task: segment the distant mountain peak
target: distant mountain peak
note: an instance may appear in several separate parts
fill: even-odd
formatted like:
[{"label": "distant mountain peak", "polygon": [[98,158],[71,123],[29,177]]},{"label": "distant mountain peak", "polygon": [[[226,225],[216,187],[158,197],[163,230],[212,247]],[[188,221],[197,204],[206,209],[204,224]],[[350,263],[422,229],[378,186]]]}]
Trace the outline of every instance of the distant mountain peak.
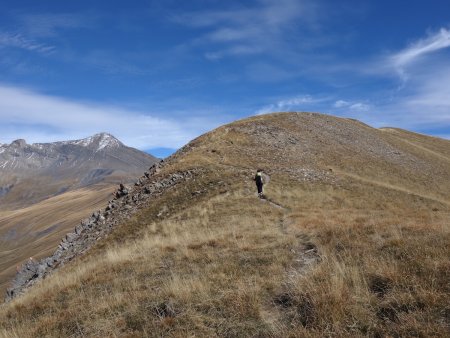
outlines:
[{"label": "distant mountain peak", "polygon": [[[53,194],[57,193],[62,189],[76,188],[93,184],[106,179],[114,173],[114,177],[130,177],[144,170],[157,161],[154,157],[135,149],[126,146],[111,134],[102,132],[82,139],[45,143],[39,143],[27,144],[25,140],[20,139],[8,144],[0,146],[0,197],[4,200],[12,196],[10,200],[18,201],[14,193],[5,195],[5,189],[14,183],[17,191],[21,189],[16,187],[19,183],[31,178],[38,180],[43,177],[50,182],[47,190],[39,188],[32,189],[28,186],[21,188],[27,193],[20,193],[20,201],[34,201],[40,196],[50,197],[49,190]],[[11,177],[18,178],[13,183]]]},{"label": "distant mountain peak", "polygon": [[110,148],[116,148],[122,145],[123,145],[119,140],[112,135],[108,133],[102,133],[94,135],[94,138],[97,138],[99,141],[99,145],[98,150],[109,147]]},{"label": "distant mountain peak", "polygon": [[108,133],[102,132],[86,138],[78,140],[66,142],[69,144],[74,144],[82,146],[91,148],[95,148],[95,151],[99,151],[106,148],[110,149],[113,148],[118,148],[123,145],[119,140],[112,135]]},{"label": "distant mountain peak", "polygon": [[[143,168],[142,163],[149,164],[147,163],[157,160],[150,156],[142,156],[142,154],[133,152],[135,150],[126,146],[111,134],[103,132],[82,139],[63,141],[48,143],[39,143],[27,144],[26,140],[20,139],[16,140],[9,144],[0,145],[0,170],[5,171],[13,171],[17,174],[21,170],[27,171],[31,169],[35,170],[48,170],[51,168],[62,172],[62,168],[73,168],[79,166],[79,163],[89,163],[97,168],[101,168],[102,165],[108,167],[106,157],[110,158],[112,168],[121,168],[122,164],[125,172],[130,171],[130,167]],[[121,164],[116,163],[122,157]]]},{"label": "distant mountain peak", "polygon": [[98,138],[103,139],[110,139],[119,140],[111,134],[106,132],[101,132],[96,134],[95,134],[91,137],[98,139]]},{"label": "distant mountain peak", "polygon": [[18,140],[14,140],[11,144],[11,146],[22,148],[23,148],[27,145],[26,140],[22,139],[16,139]]}]

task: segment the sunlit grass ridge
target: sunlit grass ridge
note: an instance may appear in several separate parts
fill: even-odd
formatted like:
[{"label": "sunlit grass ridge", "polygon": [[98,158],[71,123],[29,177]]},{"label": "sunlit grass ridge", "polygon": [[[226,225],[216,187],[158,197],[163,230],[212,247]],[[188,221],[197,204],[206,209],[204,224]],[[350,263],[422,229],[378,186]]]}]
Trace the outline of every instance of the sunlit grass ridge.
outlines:
[{"label": "sunlit grass ridge", "polygon": [[[262,116],[224,126],[197,139],[172,157],[162,169],[161,176],[195,167],[202,168],[202,175],[159,196],[133,218],[124,223],[86,255],[65,266],[21,297],[0,308],[0,335],[6,337],[108,336],[115,337],[170,336],[236,337],[411,336],[447,336],[450,323],[450,251],[449,142],[408,133],[380,131],[355,122],[323,115],[290,113]],[[252,178],[255,170],[260,167],[271,176],[266,189],[267,200],[258,200]]]}]

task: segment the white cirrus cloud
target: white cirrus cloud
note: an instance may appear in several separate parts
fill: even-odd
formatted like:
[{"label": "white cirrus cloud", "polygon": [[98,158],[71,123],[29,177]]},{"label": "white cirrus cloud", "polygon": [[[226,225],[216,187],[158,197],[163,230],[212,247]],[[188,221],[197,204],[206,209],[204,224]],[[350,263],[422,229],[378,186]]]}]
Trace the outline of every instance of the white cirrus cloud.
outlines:
[{"label": "white cirrus cloud", "polygon": [[191,46],[202,46],[208,49],[204,54],[207,59],[214,60],[228,56],[237,56],[276,52],[275,46],[286,46],[285,41],[289,31],[295,25],[307,26],[314,24],[318,12],[317,3],[309,0],[259,0],[250,5],[239,5],[229,9],[196,11],[173,16],[171,21],[193,28],[200,28],[207,31],[191,42]]},{"label": "white cirrus cloud", "polygon": [[267,105],[255,111],[255,115],[260,115],[279,111],[283,111],[297,109],[302,109],[300,110],[308,109],[326,101],[328,101],[328,98],[321,98],[313,97],[309,95],[300,95],[280,100],[276,103]]},{"label": "white cirrus cloud", "polygon": [[348,101],[344,100],[337,100],[333,105],[334,108],[345,109],[347,109],[351,111],[360,112],[365,112],[369,111],[371,107],[369,104],[361,102]]},{"label": "white cirrus cloud", "polygon": [[438,51],[442,49],[450,47],[450,30],[445,28],[441,28],[438,32],[431,35],[424,39],[420,39],[412,44],[407,48],[390,56],[391,61],[394,66],[400,68],[404,67],[412,63],[427,54]]},{"label": "white cirrus cloud", "polygon": [[445,128],[450,129],[450,65],[434,68],[430,67],[429,71],[421,74],[413,81],[407,94],[399,98],[393,103],[387,107],[387,111],[389,111],[407,126],[416,129],[434,129]]},{"label": "white cirrus cloud", "polygon": [[350,102],[343,100],[339,100],[334,103],[334,107],[337,108],[348,107],[350,104]]},{"label": "white cirrus cloud", "polygon": [[374,66],[370,72],[374,70],[386,74],[390,74],[393,69],[402,81],[401,89],[405,86],[407,81],[413,76],[416,70],[428,66],[424,64],[429,56],[450,47],[450,30],[446,28],[441,28],[440,30],[434,33],[430,33],[427,37],[419,39],[412,43],[407,47],[389,55],[381,60],[379,64]]},{"label": "white cirrus cloud", "polygon": [[55,50],[55,47],[53,46],[37,42],[35,40],[26,38],[21,33],[16,33],[0,32],[0,48],[10,47],[17,48],[29,51],[37,52],[43,54],[49,54]]},{"label": "white cirrus cloud", "polygon": [[37,142],[49,142],[82,138],[100,132],[108,132],[116,136],[127,145],[141,149],[148,149],[161,147],[170,148],[178,148],[208,129],[216,126],[218,124],[204,118],[195,116],[192,112],[185,112],[186,119],[170,119],[154,113],[145,111],[136,111],[104,104],[86,103],[42,94],[25,89],[6,85],[0,85],[0,142],[10,142],[15,139],[24,138],[30,143]]},{"label": "white cirrus cloud", "polygon": [[[403,128],[417,130],[436,130],[444,128],[450,128],[450,62],[448,50],[450,46],[450,30],[442,27],[439,31],[429,34],[425,37],[417,40],[407,47],[385,58],[379,63],[383,65],[381,68],[384,73],[392,73],[393,69],[402,81],[402,85],[391,92],[386,99],[377,106],[377,116],[382,116],[385,121],[391,121],[391,124]],[[375,125],[380,125],[375,121]]]},{"label": "white cirrus cloud", "polygon": [[62,30],[72,29],[87,28],[92,27],[95,20],[92,15],[88,14],[58,13],[36,13],[32,14],[28,13],[29,14],[23,14],[17,18],[20,23],[23,31],[29,35],[38,38],[54,37],[61,33]]}]

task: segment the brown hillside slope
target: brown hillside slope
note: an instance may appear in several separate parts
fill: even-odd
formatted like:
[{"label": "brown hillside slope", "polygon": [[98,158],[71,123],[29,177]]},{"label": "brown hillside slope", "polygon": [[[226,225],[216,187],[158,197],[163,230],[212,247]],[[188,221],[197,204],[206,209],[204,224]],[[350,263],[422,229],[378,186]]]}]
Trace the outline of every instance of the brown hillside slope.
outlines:
[{"label": "brown hillside slope", "polygon": [[[246,119],[219,128],[198,138],[172,156],[151,179],[158,180],[175,173],[199,168],[200,175],[161,194],[152,195],[146,204],[129,220],[117,226],[113,232],[87,253],[61,268],[25,294],[0,308],[0,336],[13,337],[109,336],[122,337],[162,336],[177,337],[195,336],[210,337],[435,336],[448,336],[450,324],[450,186],[449,141],[398,131],[377,130],[356,121],[309,113],[280,113]],[[267,200],[257,199],[252,178],[257,167],[271,175],[266,190]],[[142,188],[137,186],[130,194],[137,197]]]},{"label": "brown hillside slope", "polygon": [[108,183],[104,183],[85,188],[71,191],[49,198],[27,207],[14,210],[6,210],[0,211],[0,294],[4,294],[8,285],[15,274],[17,266],[24,263],[30,257],[37,259],[47,256],[53,252],[63,236],[75,226],[80,220],[99,208],[103,207],[111,196],[114,186]]}]

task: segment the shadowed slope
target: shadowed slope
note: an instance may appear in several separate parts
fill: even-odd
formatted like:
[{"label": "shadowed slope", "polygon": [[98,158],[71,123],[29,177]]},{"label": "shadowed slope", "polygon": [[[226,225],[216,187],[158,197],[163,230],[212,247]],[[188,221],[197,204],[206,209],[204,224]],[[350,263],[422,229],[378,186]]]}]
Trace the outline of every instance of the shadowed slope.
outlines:
[{"label": "shadowed slope", "polygon": [[[117,201],[117,211],[104,210],[108,223],[131,210],[136,210],[127,221],[116,224],[113,232],[86,254],[74,260],[32,288],[25,295],[0,308],[0,323],[5,337],[26,336],[195,336],[213,337],[260,336],[285,337],[362,336],[446,336],[449,327],[450,215],[450,169],[447,159],[450,142],[406,132],[395,133],[374,129],[356,121],[315,114],[285,113],[254,117],[221,127],[194,140],[166,161],[162,168]],[[178,182],[169,189],[147,194],[146,187],[189,170],[196,173],[190,180]],[[255,168],[261,168],[271,177],[266,189],[267,200],[257,199],[253,179]]]},{"label": "shadowed slope", "polygon": [[2,294],[6,291],[6,287],[14,276],[17,266],[23,263],[30,257],[37,259],[44,257],[50,254],[63,236],[88,214],[102,207],[111,195],[113,188],[109,185],[96,185],[96,186],[68,192],[45,200],[28,207],[12,211],[0,211],[0,290]]}]

